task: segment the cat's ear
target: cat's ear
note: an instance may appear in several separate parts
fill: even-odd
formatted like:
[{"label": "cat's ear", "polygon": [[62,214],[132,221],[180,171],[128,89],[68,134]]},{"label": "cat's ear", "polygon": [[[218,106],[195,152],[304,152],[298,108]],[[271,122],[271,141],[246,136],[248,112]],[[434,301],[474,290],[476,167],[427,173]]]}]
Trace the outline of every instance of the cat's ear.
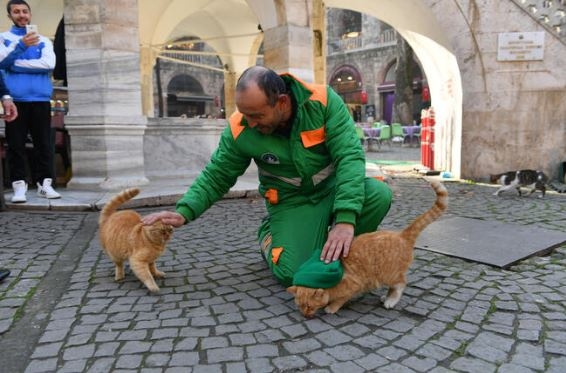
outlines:
[{"label": "cat's ear", "polygon": [[292,286],[285,289],[291,294],[296,295],[297,291],[297,287],[296,286]]},{"label": "cat's ear", "polygon": [[319,288],[315,290],[314,296],[318,297],[322,297],[325,293],[325,290],[321,288]]}]

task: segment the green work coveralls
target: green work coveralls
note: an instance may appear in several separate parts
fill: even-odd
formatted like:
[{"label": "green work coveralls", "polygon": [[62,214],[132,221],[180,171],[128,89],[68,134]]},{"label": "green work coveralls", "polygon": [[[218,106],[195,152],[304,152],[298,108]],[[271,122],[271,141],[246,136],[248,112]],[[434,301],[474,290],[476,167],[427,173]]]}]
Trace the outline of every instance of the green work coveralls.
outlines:
[{"label": "green work coveralls", "polygon": [[274,133],[267,136],[248,126],[241,113],[237,112],[231,116],[229,126],[223,131],[218,147],[212,156],[211,160],[177,204],[175,209],[189,221],[194,220],[227,192],[245,171],[253,158],[258,168],[260,194],[265,197],[268,215],[259,228],[258,237],[265,249],[264,256],[274,275],[285,287],[293,284],[314,287],[332,287],[339,281],[342,275],[342,267],[339,261],[326,265],[318,259],[332,223],[348,223],[355,226],[355,235],[375,230],[390,208],[392,193],[386,184],[372,178],[365,178],[365,154],[355,131],[355,126],[347,108],[340,97],[329,86],[309,84],[285,73],[283,78],[296,104],[296,111],[289,136]]}]

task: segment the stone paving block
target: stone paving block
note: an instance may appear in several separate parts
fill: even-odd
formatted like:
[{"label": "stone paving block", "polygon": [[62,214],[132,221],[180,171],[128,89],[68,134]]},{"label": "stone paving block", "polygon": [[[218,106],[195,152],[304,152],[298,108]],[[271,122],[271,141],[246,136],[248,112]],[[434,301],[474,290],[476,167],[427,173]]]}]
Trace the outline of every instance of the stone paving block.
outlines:
[{"label": "stone paving block", "polygon": [[246,366],[250,372],[272,372],[275,370],[275,366],[272,364],[270,359],[264,358],[256,358],[254,359],[246,359],[245,362]]},{"label": "stone paving block", "polygon": [[55,343],[51,343],[39,345],[35,350],[31,356],[31,358],[41,358],[54,357],[58,355],[61,348],[63,344],[62,342],[57,342]]},{"label": "stone paving block", "polygon": [[306,338],[304,339],[297,339],[292,341],[284,342],[283,341],[282,345],[289,353],[294,355],[309,352],[321,348],[322,344],[316,339],[312,338]]},{"label": "stone paving block", "polygon": [[[174,346],[174,350],[177,351],[190,351],[194,350],[197,346],[199,342],[199,338],[189,337],[187,338],[183,338],[175,343]],[[170,345],[169,344],[168,342],[166,346]]]},{"label": "stone paving block", "polygon": [[104,357],[106,358],[101,358],[96,360],[86,371],[87,373],[104,372],[110,372],[113,370],[112,367],[115,363],[115,359],[112,357]]},{"label": "stone paving block", "polygon": [[197,365],[200,361],[198,352],[175,352],[171,354],[171,358],[168,366],[177,367],[175,366],[189,367]]},{"label": "stone paving block", "polygon": [[154,353],[147,355],[144,360],[144,365],[148,367],[162,367],[166,366],[170,359],[170,354],[164,353]]},{"label": "stone paving block", "polygon": [[216,363],[236,361],[242,361],[244,356],[244,349],[241,347],[227,347],[223,348],[210,349],[206,351],[207,361],[210,363]]},{"label": "stone paving block", "polygon": [[120,345],[118,342],[108,342],[97,345],[96,350],[94,354],[95,357],[109,356],[113,356],[117,353],[116,352]]},{"label": "stone paving block", "polygon": [[352,362],[339,362],[331,365],[330,368],[332,372],[343,372],[356,373],[360,373],[364,372],[364,368],[361,367]]},{"label": "stone paving block", "polygon": [[327,346],[333,346],[346,343],[352,340],[352,337],[349,336],[336,330],[329,330],[321,333],[316,338],[322,343]]},{"label": "stone paving block", "polygon": [[306,367],[308,364],[306,360],[299,356],[282,356],[284,357],[279,357],[272,359],[273,363],[279,370],[284,371],[300,370]]},{"label": "stone paving block", "polygon": [[82,372],[85,370],[86,366],[87,360],[83,359],[84,360],[75,360],[67,361],[61,366],[57,368],[57,372],[71,373],[78,372]]},{"label": "stone paving block", "polygon": [[337,362],[337,360],[330,354],[329,353],[322,350],[315,350],[317,351],[310,352],[306,354],[305,355],[305,356],[309,361],[318,366],[325,367],[329,366]]},{"label": "stone paving block", "polygon": [[418,372],[428,372],[433,369],[437,365],[437,361],[431,358],[421,358],[414,356],[408,358],[401,361],[401,364],[410,368]]},{"label": "stone paving block", "polygon": [[416,372],[412,369],[408,367],[402,365],[398,363],[392,363],[390,364],[379,368],[379,372],[382,373],[413,373]]},{"label": "stone paving block", "polygon": [[279,352],[277,346],[264,344],[259,344],[255,345],[246,347],[246,352],[248,357],[252,358],[271,357],[275,357],[279,356]]},{"label": "stone paving block", "polygon": [[72,347],[66,348],[63,356],[63,360],[72,360],[87,359],[93,356],[95,349],[95,344],[89,344],[84,346]]},{"label": "stone paving block", "polygon": [[480,359],[476,359],[467,357],[456,358],[451,364],[449,368],[466,372],[477,372],[488,373],[495,372],[497,368],[495,364],[484,361]]},{"label": "stone paving block", "polygon": [[378,368],[385,365],[389,363],[388,360],[374,353],[371,353],[367,355],[354,361],[355,363],[363,368],[367,371],[378,371]]}]

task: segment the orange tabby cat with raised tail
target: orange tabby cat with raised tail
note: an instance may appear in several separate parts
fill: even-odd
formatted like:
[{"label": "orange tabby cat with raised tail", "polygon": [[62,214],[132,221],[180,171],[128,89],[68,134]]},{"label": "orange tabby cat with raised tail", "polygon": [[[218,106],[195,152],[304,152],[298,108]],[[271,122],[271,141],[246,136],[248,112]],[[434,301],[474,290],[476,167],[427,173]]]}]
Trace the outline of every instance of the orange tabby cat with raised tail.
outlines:
[{"label": "orange tabby cat with raised tail", "polygon": [[124,266],[127,259],[129,261],[130,267],[139,280],[152,292],[158,292],[159,288],[154,279],[164,277],[164,273],[157,270],[155,262],[164,251],[166,242],[171,238],[173,231],[172,226],[163,224],[159,221],[150,226],[144,225],[141,221],[141,216],[133,210],[116,211],[118,207],[139,194],[140,190],[136,188],[124,190],[115,196],[105,205],[100,214],[99,221],[99,237],[103,248],[115,265],[115,280],[120,282],[124,277]]},{"label": "orange tabby cat with raised tail", "polygon": [[440,182],[432,182],[431,185],[437,196],[434,204],[429,210],[418,217],[407,227],[402,231],[379,231],[362,234],[354,238],[348,256],[341,259],[344,267],[344,274],[342,279],[336,286],[326,289],[318,289],[299,286],[291,286],[286,290],[295,296],[295,302],[303,315],[310,318],[320,309],[324,307],[327,313],[335,313],[350,299],[355,296],[383,286],[389,286],[388,294],[384,300],[384,307],[388,309],[394,307],[399,300],[406,286],[406,274],[413,260],[413,249],[417,238],[424,228],[437,219],[447,209],[448,195],[446,188]]}]

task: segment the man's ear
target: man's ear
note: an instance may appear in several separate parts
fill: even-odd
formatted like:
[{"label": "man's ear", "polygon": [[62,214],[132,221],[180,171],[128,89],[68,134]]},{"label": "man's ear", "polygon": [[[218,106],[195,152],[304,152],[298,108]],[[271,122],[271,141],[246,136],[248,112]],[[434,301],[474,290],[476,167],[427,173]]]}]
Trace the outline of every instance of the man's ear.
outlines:
[{"label": "man's ear", "polygon": [[291,99],[289,95],[287,94],[280,94],[278,97],[278,103],[284,107],[286,108],[288,104],[290,107],[291,103]]}]

